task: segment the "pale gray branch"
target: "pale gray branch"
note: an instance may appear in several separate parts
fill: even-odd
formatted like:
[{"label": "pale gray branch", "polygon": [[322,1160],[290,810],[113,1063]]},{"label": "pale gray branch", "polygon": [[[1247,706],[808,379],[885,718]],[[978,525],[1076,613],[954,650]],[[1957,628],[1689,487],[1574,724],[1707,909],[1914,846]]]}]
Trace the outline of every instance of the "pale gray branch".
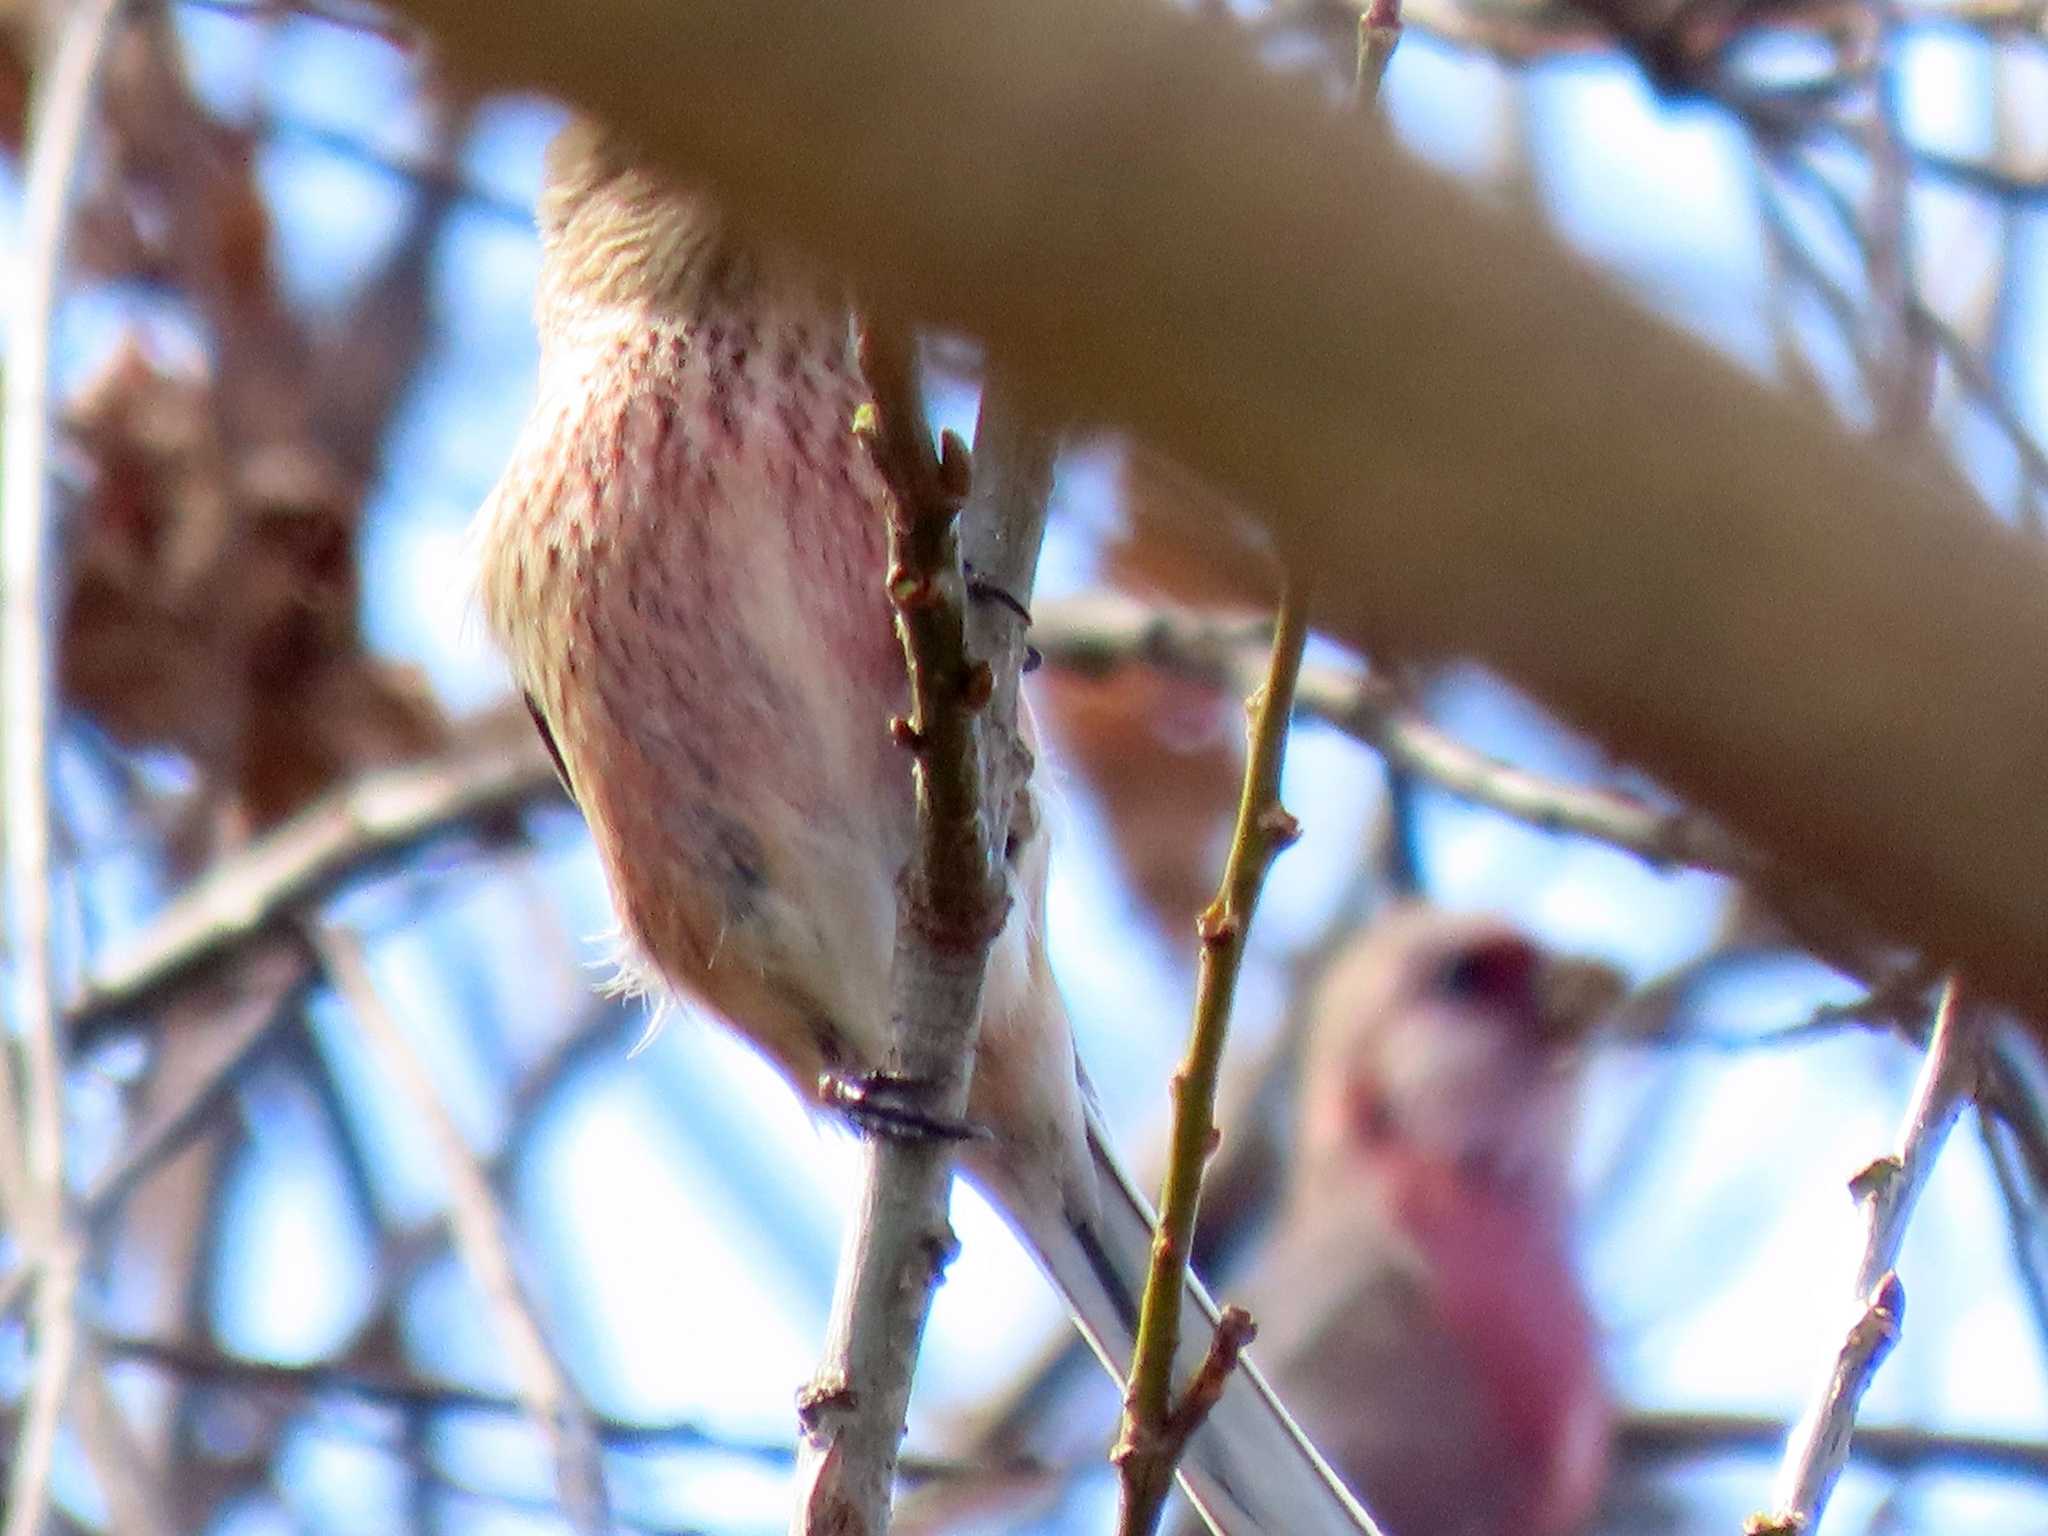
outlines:
[{"label": "pale gray branch", "polygon": [[[1638,856],[1657,867],[1686,865],[1742,879],[1763,873],[1765,861],[1709,818],[1688,810],[1657,806],[1621,791],[1573,785],[1541,776],[1477,751],[1436,728],[1406,701],[1397,685],[1376,674],[1324,664],[1304,666],[1297,693],[1297,708],[1377,751],[1385,760],[1451,794],[1546,831],[1588,836]],[[1037,614],[1033,638],[1048,662],[1089,676],[1137,661],[1232,692],[1255,687],[1264,665],[1265,624],[1149,604],[1117,594],[1100,593],[1044,605]]]},{"label": "pale gray branch", "polygon": [[552,1346],[518,1270],[512,1237],[488,1177],[450,1114],[431,1073],[385,1001],[356,935],[338,926],[321,924],[309,927],[311,941],[325,971],[432,1142],[449,1186],[448,1200],[455,1247],[481,1292],[529,1414],[554,1453],[559,1493],[564,1511],[584,1536],[603,1536],[610,1524],[600,1447],[593,1415]]},{"label": "pale gray branch", "polygon": [[257,939],[239,953],[232,973],[224,978],[218,1003],[204,1013],[203,1059],[191,1062],[179,1092],[153,1105],[148,1118],[132,1128],[118,1158],[96,1176],[80,1201],[80,1214],[89,1231],[97,1228],[148,1175],[190,1139],[250,1062],[285,1024],[296,1018],[301,995],[313,972],[312,961],[297,937]]},{"label": "pale gray branch", "polygon": [[[51,1467],[77,1349],[76,1293],[82,1256],[72,1224],[65,1182],[64,1038],[55,998],[52,945],[53,874],[49,784],[58,537],[49,501],[51,327],[85,136],[95,108],[103,58],[121,8],[121,0],[78,0],[61,23],[32,105],[21,236],[22,257],[10,330],[0,440],[0,810],[12,1028],[20,1033],[27,1069],[23,1127],[0,1123],[0,1218],[16,1232],[26,1262],[36,1266],[33,1371],[10,1471],[4,1526],[5,1536],[37,1536],[47,1516]],[[0,1113],[13,1122],[16,1087],[11,1070],[0,1074]],[[0,1040],[0,1060],[12,1049],[13,1040]]]},{"label": "pale gray branch", "polygon": [[[1908,1424],[1860,1425],[1854,1442],[1858,1461],[1902,1471],[1945,1465],[1979,1468],[2036,1478],[2048,1476],[2048,1442],[1947,1430],[1935,1431]],[[1774,1453],[1782,1449],[1784,1434],[1782,1420],[1761,1417],[1640,1411],[1626,1414],[1616,1426],[1617,1454],[1622,1461],[1665,1461],[1695,1464],[1700,1458],[1726,1452]]]},{"label": "pale gray branch", "polygon": [[1809,1533],[1819,1520],[1849,1453],[1857,1409],[1876,1371],[1895,1340],[1903,1315],[1904,1291],[1894,1269],[1912,1210],[1936,1159],[1978,1078],[1976,1020],[1952,978],[1945,989],[1896,1152],[1873,1162],[1850,1183],[1865,1216],[1864,1240],[1853,1283],[1854,1317],[1831,1361],[1817,1396],[1788,1439],[1770,1514],[1751,1525],[1756,1532]]},{"label": "pale gray branch", "polygon": [[[340,1364],[283,1364],[234,1355],[207,1344],[152,1335],[102,1332],[98,1345],[105,1356],[193,1381],[234,1388],[253,1394],[274,1394],[303,1399],[339,1397],[410,1412],[478,1415],[509,1419],[524,1416],[528,1408],[516,1398],[418,1374]],[[688,1420],[632,1419],[603,1416],[594,1421],[605,1448],[618,1451],[713,1451],[776,1468],[789,1466],[794,1454],[788,1442],[740,1439]],[[1025,1462],[994,1468],[983,1462],[917,1458],[905,1463],[905,1474],[920,1481],[973,1478],[995,1471],[1027,1471]]]},{"label": "pale gray branch", "polygon": [[[881,458],[902,504],[891,532],[891,561],[938,597],[899,609],[917,733],[918,843],[902,878],[890,993],[895,1026],[884,1074],[920,1086],[928,1113],[957,1124],[966,1112],[989,951],[1010,900],[1003,850],[1014,798],[1030,775],[1029,757],[1016,733],[1016,677],[1024,651],[1021,616],[1002,601],[966,602],[963,565],[1021,605],[1029,603],[1044,526],[1055,442],[994,380],[983,399],[972,491],[956,544],[945,528],[944,486],[925,439],[925,417],[909,347],[886,331],[871,334],[868,368],[881,410]],[[805,1435],[799,1453],[792,1536],[880,1536],[888,1529],[893,1475],[929,1300],[953,1244],[947,1212],[954,1149],[939,1136],[875,1134],[866,1143],[859,1205],[842,1251],[823,1364],[799,1400]],[[959,677],[983,662],[990,666],[993,688],[979,709],[962,702]]]},{"label": "pale gray branch", "polygon": [[[1874,934],[1866,917],[1817,880],[1796,875],[1698,809],[1657,805],[1617,789],[1561,783],[1479,752],[1432,725],[1390,681],[1376,674],[1324,664],[1303,667],[1297,707],[1373,749],[1392,767],[1448,793],[1546,831],[1592,837],[1660,867],[1689,866],[1748,882],[1797,938],[1828,962],[1875,983],[1896,973],[1898,956]],[[1087,675],[1137,661],[1235,692],[1255,686],[1263,663],[1265,635],[1262,623],[1145,604],[1114,594],[1092,594],[1041,610],[1034,634],[1047,659]]]},{"label": "pale gray branch", "polygon": [[95,1341],[88,1337],[81,1346],[73,1413],[78,1436],[109,1509],[108,1536],[173,1536],[165,1520],[170,1507],[144,1459],[142,1449],[105,1377],[105,1358]]}]

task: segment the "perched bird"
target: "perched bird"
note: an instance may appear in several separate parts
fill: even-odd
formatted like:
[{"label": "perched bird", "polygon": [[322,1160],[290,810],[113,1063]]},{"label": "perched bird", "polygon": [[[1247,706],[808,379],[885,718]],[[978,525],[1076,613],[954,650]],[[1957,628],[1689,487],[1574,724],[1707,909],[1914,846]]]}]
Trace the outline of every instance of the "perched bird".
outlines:
[{"label": "perched bird", "polygon": [[1297,1153],[1276,1227],[1243,1291],[1262,1331],[1253,1351],[1293,1412],[1391,1536],[1565,1536],[1586,1526],[1605,1484],[1611,1420],[1592,1323],[1568,1253],[1567,1153],[1575,1093],[1574,1048],[1619,989],[1604,967],[1549,957],[1505,923],[1406,906],[1382,916],[1332,966],[1312,1003],[1304,1054]]},{"label": "perched bird", "polygon": [[[745,1035],[809,1095],[826,1072],[859,1078],[884,1062],[898,878],[914,846],[910,766],[886,726],[907,705],[906,671],[884,592],[884,524],[891,493],[852,430],[866,391],[852,351],[845,296],[799,261],[735,241],[708,203],[647,170],[605,130],[577,121],[551,145],[540,211],[544,258],[537,307],[542,359],[537,400],[510,462],[479,516],[483,605],[593,836],[638,974],[649,988],[697,999]],[[969,1116],[989,1136],[964,1143],[963,1165],[1032,1246],[1113,1371],[1125,1362],[1150,1241],[1150,1218],[1100,1136],[1041,940],[1047,835],[1025,789],[1009,858],[1016,901],[992,954]],[[1225,1534],[1355,1532],[1361,1518],[1253,1372],[1239,1372],[1192,1449],[1187,1474],[1198,1499]],[[1212,1310],[1190,1307],[1183,1369],[1202,1358]]]}]

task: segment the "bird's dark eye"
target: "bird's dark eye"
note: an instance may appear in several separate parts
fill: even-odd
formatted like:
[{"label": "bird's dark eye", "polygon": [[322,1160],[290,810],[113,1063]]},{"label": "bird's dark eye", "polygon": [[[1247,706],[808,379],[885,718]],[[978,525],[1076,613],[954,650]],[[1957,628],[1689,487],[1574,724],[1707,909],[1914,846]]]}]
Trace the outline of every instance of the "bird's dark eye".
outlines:
[{"label": "bird's dark eye", "polygon": [[1532,1001],[1540,957],[1532,944],[1514,935],[1502,935],[1463,947],[1445,959],[1434,981],[1439,994],[1458,1002],[1514,1006]]}]

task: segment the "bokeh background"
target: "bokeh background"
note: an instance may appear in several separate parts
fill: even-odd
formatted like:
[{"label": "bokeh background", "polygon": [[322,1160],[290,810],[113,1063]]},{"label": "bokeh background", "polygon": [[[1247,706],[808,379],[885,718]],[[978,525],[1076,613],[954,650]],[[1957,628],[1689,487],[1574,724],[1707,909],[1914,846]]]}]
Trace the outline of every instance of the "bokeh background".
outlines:
[{"label": "bokeh background", "polygon": [[[711,1021],[601,996],[611,922],[595,864],[485,641],[471,595],[467,522],[504,460],[534,384],[532,199],[556,107],[452,92],[417,39],[373,13],[189,3],[137,7],[111,56],[55,322],[57,430],[50,458],[65,520],[56,907],[68,1010],[67,1161],[88,1250],[78,1376],[55,1467],[58,1512],[76,1530],[534,1532],[568,1528],[536,1402],[595,1434],[620,1529],[752,1533],[783,1528],[795,1393],[819,1351],[856,1149]],[[1552,944],[1620,965],[1639,992],[1586,1050],[1579,1251],[1626,1422],[1608,1530],[1733,1533],[1767,1498],[1779,1441],[1841,1339],[1860,1236],[1847,1179],[1895,1141],[1926,1025],[1922,988],[1850,1016],[1869,986],[1808,954],[1770,892],[1543,826],[1404,770],[1332,725],[1304,719],[1291,739],[1284,796],[1308,834],[1276,867],[1239,1012],[1225,1127],[1242,1162],[1212,1206],[1219,1287],[1256,1242],[1288,1137],[1290,1002],[1329,946],[1397,892],[1511,914]],[[1819,393],[1858,428],[1945,454],[1996,515],[2039,526],[2048,384],[2048,31],[2027,4],[1563,6],[1438,0],[1410,12],[1380,98],[1396,144],[1494,201],[1535,210],[1591,263],[1782,390]],[[1203,494],[1111,438],[1087,438],[1063,461],[1039,607],[1051,662],[1030,684],[1053,743],[1051,949],[1092,1076],[1135,1164],[1154,1167],[1192,991],[1192,919],[1219,870],[1241,745],[1235,695],[1137,662],[1084,676],[1063,648],[1101,591],[1254,616],[1269,586],[1215,587],[1146,513],[1148,500]],[[2048,1291],[2039,1223],[2039,1064],[2012,1043],[2002,1120],[1969,1111],[1942,1156],[1900,1262],[1912,1308],[1863,1415],[1870,1434],[1825,1523],[1828,1532],[2048,1532]],[[921,1496],[984,1529],[1106,1529],[1114,1397],[1068,1346],[1059,1305],[997,1218],[964,1188],[953,1209],[963,1247],[938,1298],[914,1404],[910,1464]],[[1409,722],[1545,780],[1660,805],[1657,791],[1476,670],[1379,661]],[[1356,11],[1308,0],[1215,10],[1304,90],[1344,95]],[[0,8],[0,286],[21,270],[20,161],[45,12]],[[0,1240],[0,1419],[15,1425],[32,1379],[17,1230]],[[935,415],[971,434],[979,359],[970,340],[929,337]],[[1341,680],[1367,663],[1318,644],[1311,659]]]}]

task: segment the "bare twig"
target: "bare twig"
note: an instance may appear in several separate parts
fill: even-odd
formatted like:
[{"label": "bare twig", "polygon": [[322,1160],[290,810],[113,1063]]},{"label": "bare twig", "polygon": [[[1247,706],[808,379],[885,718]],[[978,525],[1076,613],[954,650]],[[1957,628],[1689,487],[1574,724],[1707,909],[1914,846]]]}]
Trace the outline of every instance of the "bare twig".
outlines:
[{"label": "bare twig", "polygon": [[361,776],[242,850],[219,861],[130,942],[94,965],[87,988],[68,1013],[74,1031],[149,1005],[186,977],[233,954],[240,946],[367,869],[414,852],[424,843],[522,808],[562,800],[563,793],[541,744],[521,713],[493,718],[445,756]]},{"label": "bare twig", "polygon": [[[915,1086],[921,1115],[956,1124],[965,1115],[989,948],[1004,923],[1010,900],[1002,855],[1013,797],[1029,772],[1011,717],[1021,638],[988,645],[985,632],[970,634],[957,511],[969,486],[964,449],[949,437],[942,455],[932,453],[911,345],[903,332],[871,324],[863,338],[863,364],[877,403],[865,430],[893,493],[888,584],[910,678],[911,716],[894,727],[912,757],[917,805],[917,845],[901,878],[891,997],[896,1027],[881,1080]],[[887,1528],[893,1477],[917,1352],[933,1289],[954,1245],[947,1217],[953,1150],[943,1137],[882,1134],[867,1141],[860,1211],[842,1255],[824,1361],[798,1403],[804,1430],[792,1531],[877,1536]],[[1050,470],[1028,434],[1011,444],[1021,452],[989,451],[1015,481],[981,488],[996,527],[981,533],[989,553],[975,575],[1020,607],[1029,600]],[[980,437],[1006,431],[985,411]],[[977,603],[976,613],[1010,605]]]},{"label": "bare twig", "polygon": [[2007,1143],[2008,1130],[1988,1115],[1979,1115],[1978,1128],[2005,1212],[2016,1273],[2033,1321],[2039,1346],[2048,1354],[2048,1242],[2044,1242],[2040,1197],[2029,1190],[2012,1147]]},{"label": "bare twig", "polygon": [[[1857,1462],[1899,1470],[1954,1465],[2039,1477],[2048,1475],[2048,1442],[1925,1429],[1915,1425],[1859,1425],[1853,1445]],[[1618,1460],[1691,1463],[1716,1453],[1739,1452],[1774,1455],[1783,1449],[1783,1420],[1761,1417],[1674,1413],[1636,1412],[1624,1416],[1615,1427]]]},{"label": "bare twig", "polygon": [[[121,8],[120,0],[82,0],[65,16],[34,103],[23,212],[23,257],[9,337],[0,461],[0,816],[13,1026],[21,1032],[28,1077],[21,1142],[13,1124],[0,1125],[0,1214],[21,1236],[25,1260],[38,1266],[33,1377],[10,1471],[4,1527],[7,1536],[34,1536],[45,1520],[57,1433],[75,1361],[75,1296],[82,1256],[70,1221],[64,1163],[64,1040],[55,997],[51,905],[53,890],[49,787],[57,530],[49,505],[51,327],[85,135],[95,109],[101,66]],[[15,1085],[11,1070],[0,1075],[0,1115],[14,1119]],[[0,1058],[13,1046],[0,1040]]]},{"label": "bare twig", "polygon": [[[976,1443],[991,1459],[969,1454],[953,1476],[935,1482],[922,1499],[899,1516],[896,1529],[905,1536],[935,1536],[958,1528],[989,1508],[1000,1509],[1013,1517],[1022,1501],[1050,1501],[1083,1467],[1002,1456],[1002,1438],[983,1435]],[[1766,1416],[1633,1410],[1622,1415],[1614,1426],[1616,1467],[1696,1466],[1705,1458],[1730,1455],[1775,1459],[1784,1445],[1784,1421]],[[2048,1477],[2048,1442],[1895,1423],[1858,1426],[1854,1452],[1858,1463],[1899,1472],[1957,1468],[2032,1478]]]},{"label": "bare twig", "polygon": [[519,1273],[510,1232],[488,1179],[448,1110],[429,1071],[384,1000],[356,937],[340,927],[321,924],[310,929],[311,940],[326,972],[433,1141],[449,1186],[449,1206],[456,1247],[483,1296],[531,1417],[554,1452],[559,1493],[566,1515],[585,1536],[603,1536],[610,1522],[601,1453],[590,1410],[551,1345]]},{"label": "bare twig", "polygon": [[1848,1457],[1857,1407],[1897,1334],[1904,1305],[1904,1291],[1894,1268],[1915,1201],[1978,1076],[1975,1019],[1952,978],[1943,994],[1919,1079],[1901,1130],[1899,1150],[1872,1163],[1851,1181],[1851,1189],[1865,1211],[1865,1237],[1853,1285],[1856,1313],[1812,1405],[1789,1437],[1770,1512],[1753,1517],[1748,1536],[1792,1536],[1813,1529]]},{"label": "bare twig", "polygon": [[494,220],[527,232],[531,230],[533,211],[528,204],[496,190],[446,164],[445,157],[419,158],[387,153],[357,136],[318,123],[272,116],[265,125],[281,140],[321,150],[344,161],[378,171],[408,185],[435,191]]},{"label": "bare twig", "polygon": [[[338,1397],[415,1414],[484,1416],[509,1420],[529,1416],[529,1406],[517,1397],[479,1390],[429,1376],[345,1363],[293,1365],[245,1358],[196,1341],[105,1331],[98,1337],[100,1351],[110,1359],[138,1364],[170,1375],[258,1394],[276,1394],[298,1399]],[[796,1453],[788,1441],[740,1440],[687,1420],[632,1419],[598,1415],[593,1420],[597,1437],[609,1452],[643,1453],[712,1451],[777,1469],[790,1466]],[[1044,1476],[1045,1467],[1017,1460],[1005,1465],[977,1459],[971,1462],[940,1458],[909,1458],[904,1465],[905,1476],[916,1481],[963,1480],[985,1476]]]},{"label": "bare twig", "polygon": [[[1897,300],[1903,307],[1902,322],[1916,344],[1931,347],[1951,368],[1958,388],[1990,417],[2019,459],[2031,487],[2048,486],[2048,456],[2035,431],[2016,408],[1976,350],[1916,289],[1908,284]],[[1801,241],[1780,237],[1776,247],[1829,310],[1876,388],[1877,359],[1864,337],[1857,303]],[[1788,179],[1807,189],[1820,202],[1838,228],[1868,258],[1872,246],[1852,202],[1840,186],[1796,150],[1774,150],[1768,138],[1760,138],[1758,148]],[[1766,213],[1783,223],[1782,207],[1767,190]]]},{"label": "bare twig", "polygon": [[[484,1173],[503,1202],[507,1179],[520,1164],[546,1109],[572,1075],[599,1053],[612,1054],[630,1044],[632,1036],[644,1030],[644,1024],[634,1011],[614,1003],[590,1003],[582,1020],[551,1041],[511,1086],[507,1106],[507,1135],[479,1161]],[[377,1273],[377,1293],[365,1312],[364,1334],[388,1336],[398,1325],[416,1278],[453,1246],[451,1213],[444,1207],[399,1226],[385,1237]],[[337,1129],[347,1134],[349,1128],[338,1120]],[[344,1146],[344,1158],[357,1155]]]},{"label": "bare twig", "polygon": [[1233,837],[1219,892],[1199,921],[1200,953],[1195,1011],[1186,1058],[1172,1079],[1174,1114],[1169,1160],[1142,1306],[1119,1441],[1111,1456],[1120,1473],[1122,1536],[1147,1536],[1157,1527],[1176,1464],[1252,1330],[1248,1315],[1235,1313],[1235,1326],[1219,1325],[1207,1366],[1178,1403],[1171,1374],[1181,1321],[1181,1304],[1206,1164],[1216,1144],[1215,1101],[1232,1004],[1258,898],[1274,859],[1299,836],[1299,826],[1279,802],[1280,774],[1308,630],[1305,585],[1295,578],[1285,588],[1264,684],[1250,700],[1250,743]]},{"label": "bare twig", "polygon": [[[1525,66],[1590,54],[1636,51],[1636,42],[1618,37],[1582,7],[1553,0],[1525,4],[1515,0],[1406,0],[1406,20],[1433,37],[1454,46],[1485,53],[1506,64]],[[2036,0],[1936,0],[1930,4],[1899,7],[1902,29],[1963,32],[1996,39],[2007,37],[2040,43],[2043,8]],[[1841,0],[1810,0],[1806,3],[1774,3],[1762,14],[1754,7],[1730,14],[1728,32],[1746,23],[1779,31],[1831,36],[1856,23],[1860,6]],[[1318,9],[1332,13],[1331,22],[1347,20],[1361,8],[1355,0],[1329,5],[1282,4],[1270,6],[1250,24],[1255,34],[1267,36],[1286,27],[1321,21]]]},{"label": "bare twig", "polygon": [[1846,1032],[1888,1029],[1924,1049],[1928,1032],[1928,998],[1936,977],[1911,964],[1873,981],[1867,993],[1854,999],[1820,1004],[1796,1020],[1757,1031],[1719,1032],[1691,1026],[1683,1019],[1685,994],[1711,967],[1739,957],[1740,950],[1716,950],[1636,990],[1602,1020],[1602,1033],[1617,1040],[1732,1053],[1794,1048]]},{"label": "bare twig", "polygon": [[[1877,984],[1897,971],[1897,955],[1873,933],[1866,918],[1829,889],[1787,872],[1698,809],[1655,805],[1621,790],[1559,783],[1476,751],[1436,728],[1384,677],[1334,666],[1307,666],[1299,683],[1300,710],[1379,752],[1391,768],[1545,831],[1585,836],[1635,854],[1656,867],[1689,866],[1748,882],[1798,939],[1831,964]],[[1048,607],[1036,630],[1045,656],[1090,675],[1135,659],[1222,687],[1250,689],[1256,682],[1258,626],[1166,608],[1155,609],[1115,595],[1096,595]]]},{"label": "bare twig", "polygon": [[[1319,664],[1302,668],[1298,692],[1299,710],[1376,750],[1389,762],[1444,791],[1547,831],[1587,836],[1636,855],[1658,868],[1686,865],[1742,879],[1762,874],[1766,861],[1709,818],[1696,812],[1655,806],[1619,791],[1564,784],[1489,757],[1444,734],[1409,706],[1393,682],[1376,675]],[[1253,647],[1263,639],[1263,625],[1145,604],[1113,594],[1095,594],[1041,607],[1033,638],[1048,662],[1095,676],[1135,660],[1225,688],[1253,685],[1258,664]]]},{"label": "bare twig", "polygon": [[120,1405],[105,1377],[105,1359],[95,1340],[89,1337],[81,1344],[73,1413],[78,1437],[108,1506],[110,1536],[171,1536],[165,1519],[168,1509],[162,1489],[158,1488]]},{"label": "bare twig", "polygon": [[1911,244],[1910,166],[1903,147],[1899,71],[1895,48],[1896,11],[1891,0],[1874,0],[1871,17],[1881,30],[1876,55],[1873,109],[1863,131],[1871,174],[1866,244],[1866,275],[1875,299],[1875,321],[1884,368],[1871,382],[1876,429],[1883,435],[1917,434],[1926,431],[1936,383],[1936,357],[1923,330],[1913,320],[1923,308]]},{"label": "bare twig", "polygon": [[2002,1021],[1988,1032],[1979,1064],[1982,1076],[1976,1090],[1977,1103],[2008,1128],[2036,1186],[2048,1189],[2048,1121],[2044,1121],[2043,1097],[2029,1085],[2040,1076],[2029,1064],[2036,1054],[2032,1042],[2015,1035],[2016,1026],[2010,1021]]},{"label": "bare twig", "polygon": [[[1425,719],[1384,678],[1329,666],[1306,666],[1296,700],[1301,711],[1375,749],[1393,766],[1448,793],[1547,831],[1588,837],[1637,855],[1658,868],[1682,864],[1747,882],[1798,941],[1834,967],[1863,980],[1880,1000],[1894,1002],[1923,986],[1924,967],[1905,961],[1873,934],[1864,918],[1826,889],[1780,870],[1764,855],[1697,810],[1657,806],[1612,789],[1563,784],[1488,757],[1447,735]],[[1263,625],[1150,606],[1116,595],[1098,594],[1042,607],[1033,634],[1049,662],[1095,676],[1136,660],[1222,687],[1253,687]],[[2009,1126],[2039,1179],[2048,1180],[2048,1132],[2018,1087],[2018,1074],[2006,1048],[1994,1042],[1986,1064],[1983,1105]]]},{"label": "bare twig", "polygon": [[23,1415],[17,1432],[3,1529],[7,1536],[37,1536],[49,1501],[49,1483],[60,1421],[76,1366],[77,1322],[74,1309],[81,1259],[75,1247],[61,1239],[35,1255],[34,1364]]},{"label": "bare twig", "polygon": [[[1302,1011],[1293,1009],[1282,1028],[1252,1051],[1238,1050],[1225,1063],[1217,1096],[1219,1122],[1237,1127],[1205,1169],[1201,1217],[1190,1250],[1197,1273],[1208,1274],[1239,1251],[1276,1194],[1283,1151],[1276,1139],[1297,1065]],[[1049,1333],[1037,1355],[973,1410],[971,1439],[960,1448],[964,1460],[997,1468],[1012,1500],[1041,1494],[1070,1479],[1080,1469],[1058,1465],[1044,1452],[1032,1456],[1033,1430],[1068,1400],[1062,1388],[1077,1375],[1095,1373],[1098,1364],[1084,1341],[1065,1325]],[[961,1525],[983,1499],[1002,1500],[1005,1489],[949,1488],[922,1492],[896,1511],[896,1531],[933,1536]],[[1140,1153],[1135,1172],[1140,1184],[1162,1184],[1170,1152],[1170,1124]],[[1296,985],[1289,994],[1304,997],[1307,988]]]},{"label": "bare twig", "polygon": [[[1431,725],[1384,677],[1331,666],[1307,666],[1299,682],[1300,710],[1378,751],[1390,767],[1543,830],[1590,837],[1635,854],[1658,868],[1683,864],[1746,881],[1800,941],[1836,967],[1876,984],[1896,972],[1896,956],[1833,890],[1781,869],[1767,856],[1697,809],[1657,806],[1614,789],[1562,784],[1478,752]],[[1098,595],[1046,607],[1035,632],[1044,655],[1085,673],[1104,671],[1134,659],[1224,687],[1250,689],[1256,682],[1258,626],[1145,606],[1123,597]]]},{"label": "bare twig", "polygon": [[177,1093],[153,1105],[145,1121],[131,1130],[118,1158],[96,1176],[80,1202],[79,1216],[90,1231],[116,1212],[127,1195],[188,1140],[281,1027],[295,1019],[303,991],[312,978],[312,962],[296,937],[256,937],[240,950],[224,985],[230,994],[206,1015],[203,1059],[190,1063]]}]

